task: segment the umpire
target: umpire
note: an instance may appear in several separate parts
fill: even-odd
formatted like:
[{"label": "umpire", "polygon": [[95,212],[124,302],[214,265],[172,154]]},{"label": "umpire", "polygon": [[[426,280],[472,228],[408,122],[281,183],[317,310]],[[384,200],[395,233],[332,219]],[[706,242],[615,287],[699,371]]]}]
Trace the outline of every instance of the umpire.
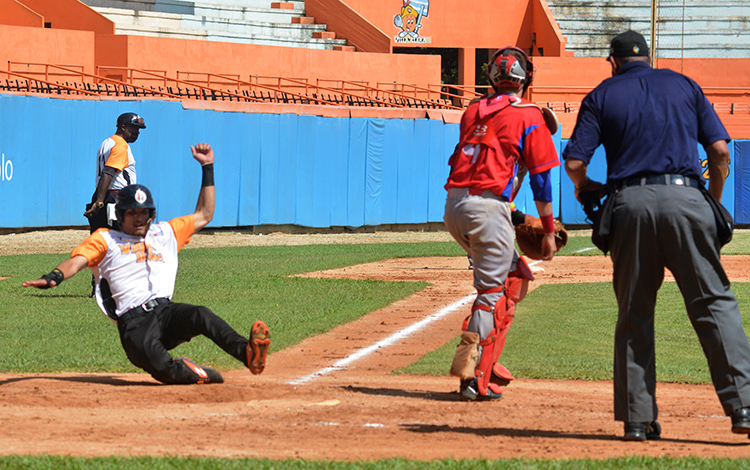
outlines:
[{"label": "umpire", "polygon": [[575,194],[579,201],[586,200],[587,191],[603,192],[602,185],[587,178],[587,167],[596,148],[602,143],[606,151],[608,196],[603,214],[610,210],[608,245],[614,267],[613,284],[619,311],[615,334],[614,371],[614,419],[624,422],[624,440],[659,439],[661,431],[657,418],[654,331],[654,312],[657,292],[663,281],[665,267],[671,271],[683,296],[688,315],[707,358],[713,383],[726,415],[731,416],[733,433],[750,434],[750,346],[742,325],[738,304],[720,260],[720,244],[714,214],[707,200],[698,149],[700,143],[707,153],[709,178],[708,192],[720,201],[729,165],[728,134],[699,86],[692,80],[676,72],[651,69],[648,45],[642,35],[633,31],[627,31],[611,39],[609,58],[613,76],[604,81],[583,99],[573,133],[563,154],[566,170],[576,189]]}]

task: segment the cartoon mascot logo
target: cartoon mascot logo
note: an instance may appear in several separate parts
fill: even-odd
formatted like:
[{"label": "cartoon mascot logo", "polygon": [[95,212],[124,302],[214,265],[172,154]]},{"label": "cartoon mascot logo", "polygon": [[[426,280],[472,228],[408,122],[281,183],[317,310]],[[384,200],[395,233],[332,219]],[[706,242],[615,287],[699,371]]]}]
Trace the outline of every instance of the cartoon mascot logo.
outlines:
[{"label": "cartoon mascot logo", "polygon": [[421,37],[419,31],[422,26],[422,18],[427,18],[429,11],[429,0],[403,0],[403,5],[399,14],[395,15],[394,20],[394,25],[401,30],[394,39],[397,43],[431,43],[431,38]]}]

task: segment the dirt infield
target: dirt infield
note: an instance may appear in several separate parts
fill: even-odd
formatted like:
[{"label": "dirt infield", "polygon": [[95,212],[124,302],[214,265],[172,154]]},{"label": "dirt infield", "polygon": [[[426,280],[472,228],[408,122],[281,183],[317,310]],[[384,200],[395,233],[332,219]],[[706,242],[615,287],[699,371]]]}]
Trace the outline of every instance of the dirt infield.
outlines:
[{"label": "dirt infield", "polygon": [[[0,454],[61,454],[81,456],[150,455],[292,458],[354,460],[399,457],[414,459],[539,457],[544,458],[605,458],[631,455],[670,456],[738,457],[750,455],[750,439],[731,434],[712,387],[661,383],[657,390],[664,439],[645,443],[620,442],[621,425],[612,420],[612,383],[518,379],[508,386],[502,400],[491,403],[467,403],[459,401],[456,378],[388,375],[455,337],[468,305],[450,312],[403,338],[389,342],[383,340],[471,294],[471,275],[464,258],[396,259],[308,275],[315,276],[431,281],[429,288],[361,319],[271,355],[265,373],[255,377],[245,370],[225,371],[225,384],[202,386],[163,386],[143,374],[0,374]],[[609,259],[600,257],[563,257],[535,266],[537,277],[531,288],[547,283],[605,281],[612,277]],[[748,282],[748,257],[726,256],[724,262],[732,280]]]}]

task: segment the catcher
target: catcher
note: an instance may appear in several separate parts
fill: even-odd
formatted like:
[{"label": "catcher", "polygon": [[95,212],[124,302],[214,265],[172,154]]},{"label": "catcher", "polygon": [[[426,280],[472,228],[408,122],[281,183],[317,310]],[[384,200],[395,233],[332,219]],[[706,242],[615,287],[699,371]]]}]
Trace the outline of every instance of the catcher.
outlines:
[{"label": "catcher", "polygon": [[[451,369],[451,375],[460,377],[460,393],[463,400],[491,400],[501,398],[503,389],[513,378],[509,371],[497,362],[514,315],[516,303],[523,299],[529,282],[533,276],[526,261],[514,250],[514,228],[511,204],[527,171],[538,212],[541,235],[537,239],[534,257],[550,261],[558,249],[553,218],[551,169],[560,165],[551,134],[557,130],[556,118],[550,110],[545,111],[521,97],[533,79],[533,66],[527,54],[517,47],[505,47],[494,54],[487,68],[488,78],[495,92],[483,96],[471,103],[462,116],[459,143],[449,161],[451,172],[445,187],[448,191],[444,219],[445,224],[451,234],[473,260],[474,285],[478,294],[470,314],[463,325],[461,339]],[[526,216],[517,211],[515,218],[518,226],[526,222]]]},{"label": "catcher", "polygon": [[169,384],[222,383],[224,379],[217,370],[196,364],[184,357],[174,359],[168,351],[200,334],[208,337],[226,352],[247,366],[253,374],[260,374],[264,369],[270,338],[268,329],[262,321],[256,321],[251,328],[249,339],[240,335],[222,319],[206,307],[172,302],[180,248],[189,242],[191,237],[212,220],[215,206],[215,192],[213,172],[214,152],[208,144],[201,143],[191,147],[193,156],[202,166],[202,184],[194,213],[165,222],[154,223],[156,208],[150,192],[144,185],[128,185],[118,192],[115,209],[123,231],[100,228],[75,249],[70,257],[40,279],[24,282],[23,287],[52,288],[89,266],[96,279],[95,293],[99,306],[117,325],[122,345],[129,360],[161,382]]}]

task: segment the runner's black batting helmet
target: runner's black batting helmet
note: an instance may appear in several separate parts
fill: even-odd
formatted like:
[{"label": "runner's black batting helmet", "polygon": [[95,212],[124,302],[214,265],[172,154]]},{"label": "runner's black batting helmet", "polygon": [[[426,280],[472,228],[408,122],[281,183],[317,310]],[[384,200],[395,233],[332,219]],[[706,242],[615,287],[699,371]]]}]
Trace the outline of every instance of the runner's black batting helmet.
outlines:
[{"label": "runner's black batting helmet", "polygon": [[149,209],[149,218],[153,220],[155,218],[156,208],[153,198],[148,188],[139,184],[133,184],[121,189],[117,194],[117,200],[115,208],[118,222],[123,221],[124,212],[130,209],[137,209],[142,208]]},{"label": "runner's black batting helmet", "polygon": [[120,115],[117,120],[117,126],[118,128],[123,125],[132,125],[139,128],[144,129],[146,128],[145,122],[143,118],[136,113],[128,112]]}]

